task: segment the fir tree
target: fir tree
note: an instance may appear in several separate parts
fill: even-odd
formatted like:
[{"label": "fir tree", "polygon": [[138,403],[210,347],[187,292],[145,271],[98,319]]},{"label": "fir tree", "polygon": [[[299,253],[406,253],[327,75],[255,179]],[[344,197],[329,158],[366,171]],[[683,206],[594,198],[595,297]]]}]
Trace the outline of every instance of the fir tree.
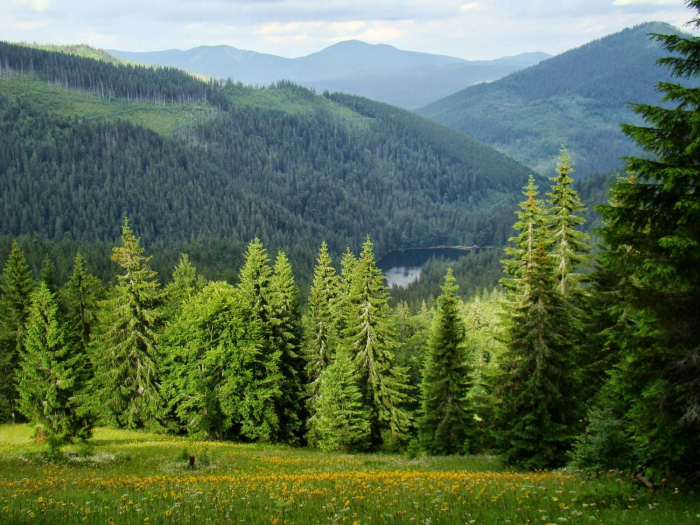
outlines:
[{"label": "fir tree", "polygon": [[92,420],[89,414],[80,406],[77,395],[85,386],[83,369],[86,363],[83,355],[73,351],[71,345],[66,342],[63,330],[58,318],[58,308],[55,298],[46,282],[42,282],[33,297],[26,328],[26,335],[20,363],[20,369],[18,389],[20,396],[20,409],[31,422],[41,425],[56,440],[67,440],[73,438],[88,439],[92,430]]},{"label": "fir tree", "polygon": [[512,277],[503,281],[504,286],[512,289],[518,285],[532,260],[534,249],[538,242],[547,239],[548,234],[547,227],[548,215],[541,200],[538,198],[539,192],[531,174],[523,193],[526,199],[519,204],[521,211],[517,212],[518,220],[514,226],[515,231],[520,232],[517,237],[513,237],[508,240],[514,243],[514,246],[508,246],[505,250],[509,258],[503,261],[504,271]]},{"label": "fir tree", "polygon": [[375,445],[387,441],[401,442],[407,440],[410,423],[410,417],[401,406],[407,401],[406,370],[394,365],[394,356],[393,352],[395,345],[392,323],[392,313],[388,301],[388,289],[384,283],[384,277],[376,265],[371,242],[368,238],[364,244],[362,253],[353,270],[350,282],[350,288],[345,345],[352,357],[364,401],[371,408],[372,426],[372,439]]},{"label": "fir tree", "polygon": [[306,419],[303,388],[304,378],[303,361],[300,355],[301,335],[301,321],[298,303],[298,289],[295,283],[291,266],[284,252],[279,252],[274,265],[274,272],[270,282],[270,317],[273,344],[280,350],[280,371],[282,375],[281,395],[277,403],[280,425],[280,433],[279,437],[282,441],[295,442],[301,437],[302,423]]},{"label": "fir tree", "polygon": [[502,371],[498,380],[498,392],[500,400],[499,415],[502,455],[508,463],[531,469],[559,466],[564,463],[566,453],[577,431],[578,410],[574,386],[570,375],[572,367],[570,356],[572,352],[564,304],[560,294],[555,291],[553,268],[543,239],[537,239],[524,265],[525,270],[516,289],[510,293],[510,303],[505,313],[508,330],[507,349],[503,356]]},{"label": "fir tree", "polygon": [[456,283],[451,267],[447,272],[441,295],[437,301],[437,308],[431,332],[426,355],[421,386],[422,394],[422,415],[418,423],[422,443],[430,453],[440,455],[467,452],[474,437],[474,412],[469,402],[468,396],[471,385],[471,368],[465,346],[465,325],[461,317],[460,304],[457,294],[459,288]]},{"label": "fir tree", "polygon": [[65,317],[65,326],[66,340],[72,343],[77,351],[87,354],[91,333],[97,321],[97,316],[99,308],[99,303],[105,298],[105,291],[101,282],[87,271],[82,255],[78,253],[75,258],[73,273],[59,294],[60,301]]},{"label": "fir tree", "polygon": [[125,218],[122,230],[121,246],[113,249],[112,259],[123,271],[117,278],[118,282],[102,306],[98,323],[91,346],[91,357],[95,372],[92,388],[100,415],[109,421],[130,428],[154,422],[160,409],[160,397],[158,391],[158,372],[157,334],[159,327],[159,309],[161,297],[155,272],[148,265],[150,258],[143,255],[144,251]]},{"label": "fir tree", "polygon": [[[625,400],[625,410],[618,416],[627,423],[638,466],[656,481],[673,474],[695,476],[700,470],[700,337],[700,202],[697,197],[700,180],[700,155],[697,146],[700,135],[697,123],[700,112],[700,90],[694,82],[689,87],[674,82],[662,82],[657,86],[664,95],[664,106],[633,105],[632,109],[647,122],[642,126],[624,125],[622,130],[648,154],[626,159],[627,179],[621,179],[613,186],[610,205],[597,207],[606,223],[599,233],[607,246],[600,259],[606,276],[615,275],[615,300],[610,307],[611,325],[605,332],[608,346],[620,353],[612,378],[615,395]],[[677,34],[653,36],[673,55],[659,61],[670,68],[675,77],[697,79],[700,75],[700,37]],[[700,0],[686,2],[695,14],[689,25],[700,28]]]},{"label": "fir tree", "polygon": [[16,375],[27,314],[30,304],[30,296],[32,288],[32,278],[23,253],[16,241],[12,245],[11,251],[4,270],[4,277],[1,288],[0,303],[0,370],[3,380],[0,384],[0,421],[14,420],[20,414],[16,414],[17,393],[16,388],[17,379]]},{"label": "fir tree", "polygon": [[323,242],[319,252],[316,265],[314,269],[314,277],[308,300],[308,313],[304,320],[304,355],[306,362],[306,375],[308,379],[307,392],[311,414],[313,419],[313,404],[317,398],[322,373],[328,367],[332,360],[335,347],[338,341],[338,299],[340,295],[340,282],[335,270],[325,242]]},{"label": "fir tree", "polygon": [[280,440],[281,430],[278,408],[283,395],[283,387],[284,377],[281,370],[282,350],[273,335],[273,314],[270,302],[272,273],[267,252],[258,238],[249,243],[245,256],[244,264],[240,272],[238,289],[245,305],[260,324],[263,341],[253,374],[259,378],[258,389],[254,396],[255,410],[251,411],[249,425],[256,424],[260,429],[257,439],[264,441]]},{"label": "fir tree", "polygon": [[552,248],[550,254],[554,260],[554,264],[557,286],[562,296],[566,296],[572,287],[569,283],[574,276],[575,269],[582,262],[589,247],[586,243],[588,234],[575,229],[585,223],[585,219],[578,214],[582,213],[586,210],[574,188],[570,187],[574,180],[569,176],[574,171],[571,166],[571,158],[563,146],[557,167],[558,176],[552,179],[554,186],[549,194],[551,205],[551,222],[550,231]]},{"label": "fir tree", "polygon": [[323,378],[319,388],[319,395],[316,404],[316,417],[314,423],[318,446],[325,450],[341,450],[346,451],[366,448],[369,443],[370,433],[369,409],[364,405],[363,398],[358,386],[353,364],[350,357],[346,352],[341,350],[336,356],[334,362],[327,367],[322,374]]}]

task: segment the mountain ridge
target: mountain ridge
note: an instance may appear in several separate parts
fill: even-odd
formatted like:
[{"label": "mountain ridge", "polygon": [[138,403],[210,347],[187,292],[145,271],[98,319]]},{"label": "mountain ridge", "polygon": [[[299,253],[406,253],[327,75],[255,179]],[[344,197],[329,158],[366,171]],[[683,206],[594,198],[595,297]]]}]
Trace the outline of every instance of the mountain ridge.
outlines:
[{"label": "mountain ridge", "polygon": [[667,70],[655,63],[668,53],[648,37],[649,32],[682,32],[663,22],[648,22],[598,39],[492,82],[471,86],[416,111],[417,113],[470,135],[492,146],[541,173],[552,173],[561,144],[566,145],[580,169],[579,175],[608,172],[620,168],[620,157],[640,152],[620,131],[619,122],[639,123],[639,118],[629,109],[628,102],[657,104],[660,100],[655,88],[657,82],[672,80]]},{"label": "mountain ridge", "polygon": [[357,39],[339,42],[314,53],[299,58],[286,58],[224,45],[199,46],[186,50],[172,50],[145,52],[107,51],[117,57],[140,63],[176,67],[215,78],[229,78],[247,85],[268,85],[278,80],[290,80],[318,91],[340,91],[358,95],[405,108],[416,108],[474,83],[493,80],[549,56],[545,53],[536,52],[484,61],[470,61],[450,56],[402,50],[387,44],[370,44]]}]

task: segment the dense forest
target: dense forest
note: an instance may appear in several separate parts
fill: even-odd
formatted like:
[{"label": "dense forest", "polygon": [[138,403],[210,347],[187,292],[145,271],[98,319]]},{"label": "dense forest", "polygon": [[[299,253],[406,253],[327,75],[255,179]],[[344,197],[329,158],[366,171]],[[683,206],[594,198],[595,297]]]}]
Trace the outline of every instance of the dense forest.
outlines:
[{"label": "dense forest", "polygon": [[[212,278],[224,277],[216,267],[221,251],[233,246],[240,261],[243,243],[258,235],[272,249],[285,249],[309,283],[314,251],[323,238],[336,256],[348,245],[357,250],[368,231],[372,235],[380,255],[392,248],[441,244],[504,245],[510,226],[505,217],[515,204],[515,194],[530,172],[526,168],[472,139],[404,111],[358,97],[317,94],[284,81],[264,90],[202,81],[178,70],[112,64],[67,54],[2,43],[0,54],[5,78],[0,79],[0,128],[6,145],[0,153],[0,201],[5,212],[0,220],[0,233],[13,236],[30,235],[61,242],[110,244],[118,239],[121,218],[129,216],[145,246],[167,249],[177,242],[186,253],[211,246],[210,256],[201,256],[203,273]],[[152,113],[180,111],[183,124],[172,133],[165,135],[121,115],[123,101]],[[42,81],[84,91],[73,114],[53,109],[50,101],[65,92],[42,91]],[[189,119],[195,103],[206,109]],[[106,276],[100,263],[95,270],[103,280]],[[70,259],[55,262],[65,270]]]},{"label": "dense forest", "polygon": [[641,152],[640,148],[621,133],[619,127],[620,122],[640,123],[639,119],[628,107],[629,102],[649,104],[658,101],[655,83],[672,79],[669,71],[655,64],[664,54],[664,49],[650,38],[651,33],[680,34],[678,30],[668,24],[646,23],[603,38],[549,59],[497,81],[473,86],[423,108],[418,113],[459,130],[497,148],[541,173],[549,173],[554,167],[554,160],[562,142],[567,145],[577,165],[580,177],[613,171],[621,168],[620,157]]}]

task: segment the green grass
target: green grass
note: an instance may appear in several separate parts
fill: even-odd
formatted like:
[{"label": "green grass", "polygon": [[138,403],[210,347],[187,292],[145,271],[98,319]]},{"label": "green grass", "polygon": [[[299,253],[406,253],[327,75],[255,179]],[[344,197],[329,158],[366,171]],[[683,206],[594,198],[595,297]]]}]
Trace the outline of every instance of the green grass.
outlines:
[{"label": "green grass", "polygon": [[[376,523],[436,524],[467,523],[598,523],[659,524],[700,523],[700,503],[694,494],[671,490],[653,492],[633,486],[615,476],[591,482],[566,472],[519,473],[506,471],[496,458],[485,456],[406,459],[402,456],[379,454],[338,454],[279,446],[197,441],[141,432],[98,429],[89,446],[67,446],[58,454],[50,455],[45,446],[33,443],[31,426],[0,426],[0,523],[287,523],[294,524],[339,523],[355,524]],[[184,458],[193,453],[197,468],[189,469]]]},{"label": "green grass", "polygon": [[152,130],[162,135],[171,135],[182,129],[195,120],[208,117],[215,112],[214,108],[205,104],[167,105],[158,105],[146,102],[132,102],[119,98],[106,99],[87,93],[53,85],[21,75],[13,75],[7,78],[0,78],[0,94],[28,100],[40,109],[62,116],[88,118],[124,119]]}]

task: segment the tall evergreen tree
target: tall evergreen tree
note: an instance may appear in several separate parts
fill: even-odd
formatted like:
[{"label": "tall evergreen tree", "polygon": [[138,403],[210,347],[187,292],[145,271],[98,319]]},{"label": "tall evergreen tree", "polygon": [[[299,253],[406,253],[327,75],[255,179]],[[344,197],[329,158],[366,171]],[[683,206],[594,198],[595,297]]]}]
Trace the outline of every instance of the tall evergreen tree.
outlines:
[{"label": "tall evergreen tree", "polygon": [[46,282],[42,282],[34,294],[26,327],[26,334],[21,357],[18,389],[20,396],[20,409],[30,421],[41,425],[54,439],[63,440],[74,438],[86,439],[90,437],[93,423],[90,414],[80,405],[78,395],[85,386],[86,375],[83,370],[86,365],[85,356],[78,352],[65,339],[63,329],[59,322],[58,305]]},{"label": "tall evergreen tree", "polygon": [[350,282],[350,288],[345,345],[353,359],[359,384],[366,404],[371,408],[372,424],[372,440],[374,444],[390,441],[401,442],[407,439],[411,420],[409,414],[401,407],[407,400],[406,370],[394,365],[394,356],[393,352],[395,345],[392,323],[392,313],[388,301],[388,289],[384,283],[384,277],[376,265],[373,250],[373,244],[368,238],[364,244],[362,253],[353,270]]},{"label": "tall evergreen tree", "polygon": [[281,395],[277,403],[280,425],[280,440],[288,442],[296,442],[301,436],[306,414],[304,399],[304,363],[300,355],[301,335],[301,319],[298,304],[298,288],[294,280],[291,266],[284,252],[279,251],[275,262],[273,275],[270,282],[270,318],[273,344],[280,350],[280,371],[282,375]]},{"label": "tall evergreen tree", "polygon": [[554,186],[549,194],[551,205],[551,224],[550,228],[552,248],[550,254],[554,260],[554,264],[557,286],[562,296],[566,296],[568,291],[572,287],[569,283],[574,276],[575,269],[582,262],[589,247],[586,243],[588,234],[575,229],[585,223],[585,218],[578,214],[586,210],[575,189],[571,187],[573,180],[570,175],[574,171],[571,165],[571,157],[563,146],[557,167],[558,176],[553,178]]},{"label": "tall evergreen tree", "polygon": [[520,233],[515,237],[510,238],[509,241],[514,243],[514,246],[508,246],[505,250],[509,257],[503,261],[504,271],[512,278],[502,281],[506,287],[512,289],[517,288],[533,258],[533,252],[538,242],[547,240],[548,232],[547,227],[548,215],[539,196],[538,186],[534,183],[534,178],[531,174],[523,193],[526,199],[519,204],[521,211],[517,212],[518,219],[513,228]]},{"label": "tall evergreen tree", "polygon": [[338,342],[338,326],[340,286],[340,282],[335,270],[325,242],[323,242],[319,251],[316,265],[314,269],[314,277],[308,300],[308,313],[304,320],[304,345],[303,349],[306,362],[306,375],[308,379],[307,392],[312,419],[314,414],[313,404],[317,397],[322,373],[332,361],[335,346]]},{"label": "tall evergreen tree", "polygon": [[447,272],[441,295],[437,301],[437,307],[426,354],[421,386],[422,394],[422,414],[418,424],[422,443],[430,453],[440,455],[467,452],[474,437],[474,411],[470,404],[468,396],[471,385],[471,368],[469,358],[466,354],[465,341],[465,327],[460,310],[460,303],[457,293],[459,288],[456,283],[451,267]]},{"label": "tall evergreen tree", "polygon": [[65,316],[65,326],[66,340],[70,342],[86,356],[92,331],[96,323],[100,303],[105,297],[106,292],[101,282],[87,271],[82,255],[78,253],[75,258],[73,273],[59,294],[61,308]]},{"label": "tall evergreen tree", "polygon": [[144,256],[144,251],[125,218],[122,230],[121,245],[113,249],[112,259],[123,271],[117,278],[118,283],[101,307],[99,321],[91,344],[91,358],[95,372],[92,387],[97,403],[96,407],[102,417],[119,425],[131,428],[154,422],[160,409],[160,397],[158,391],[159,377],[157,343],[161,297],[155,272],[148,265],[150,257]]},{"label": "tall evergreen tree", "polygon": [[16,374],[27,315],[30,304],[30,296],[32,288],[32,278],[23,253],[16,241],[12,245],[11,251],[4,270],[3,280],[1,284],[0,307],[0,370],[3,380],[0,384],[0,421],[14,420],[20,414],[16,414],[17,393],[16,388],[17,378]]},{"label": "tall evergreen tree", "polygon": [[345,350],[340,350],[332,363],[323,372],[323,380],[320,385],[318,399],[316,403],[316,417],[314,423],[314,430],[317,436],[316,441],[319,447],[325,450],[353,450],[366,448],[369,444],[370,432],[370,416],[368,408],[364,403],[363,398],[357,383],[357,378],[351,358]]},{"label": "tall evergreen tree", "polygon": [[577,431],[578,411],[574,385],[570,375],[572,367],[570,356],[572,351],[563,300],[555,288],[552,264],[543,239],[536,239],[532,251],[526,260],[525,269],[517,287],[511,292],[505,321],[508,327],[507,349],[503,356],[502,371],[498,380],[498,394],[500,398],[499,421],[501,432],[501,453],[508,463],[531,469],[557,466],[564,463],[566,453]]},{"label": "tall evergreen tree", "polygon": [[262,441],[275,441],[281,439],[281,424],[278,408],[283,396],[284,377],[281,370],[282,351],[273,334],[273,311],[270,302],[272,293],[271,284],[273,273],[266,250],[258,238],[249,243],[245,256],[244,264],[240,272],[238,289],[245,305],[260,324],[262,332],[263,343],[254,373],[260,379],[256,393],[256,411],[250,416],[265,432],[256,437]]},{"label": "tall evergreen tree", "polygon": [[[700,153],[697,146],[699,140],[700,90],[695,82],[691,87],[665,81],[657,86],[664,95],[665,106],[633,105],[632,109],[646,121],[644,126],[624,125],[622,130],[646,151],[647,156],[626,158],[628,178],[618,181],[612,188],[610,205],[598,207],[606,223],[599,233],[607,246],[601,257],[604,272],[616,275],[616,304],[623,308],[610,312],[619,319],[624,314],[623,329],[607,330],[609,346],[619,350],[619,364],[613,372],[614,391],[625,401],[625,410],[617,416],[626,423],[639,466],[657,481],[672,473],[697,477],[700,469],[700,275],[700,202],[697,195],[700,182]],[[700,77],[700,37],[673,34],[653,36],[673,55],[661,60],[679,79]],[[695,14],[689,25],[700,28],[700,0],[686,2]]]}]

